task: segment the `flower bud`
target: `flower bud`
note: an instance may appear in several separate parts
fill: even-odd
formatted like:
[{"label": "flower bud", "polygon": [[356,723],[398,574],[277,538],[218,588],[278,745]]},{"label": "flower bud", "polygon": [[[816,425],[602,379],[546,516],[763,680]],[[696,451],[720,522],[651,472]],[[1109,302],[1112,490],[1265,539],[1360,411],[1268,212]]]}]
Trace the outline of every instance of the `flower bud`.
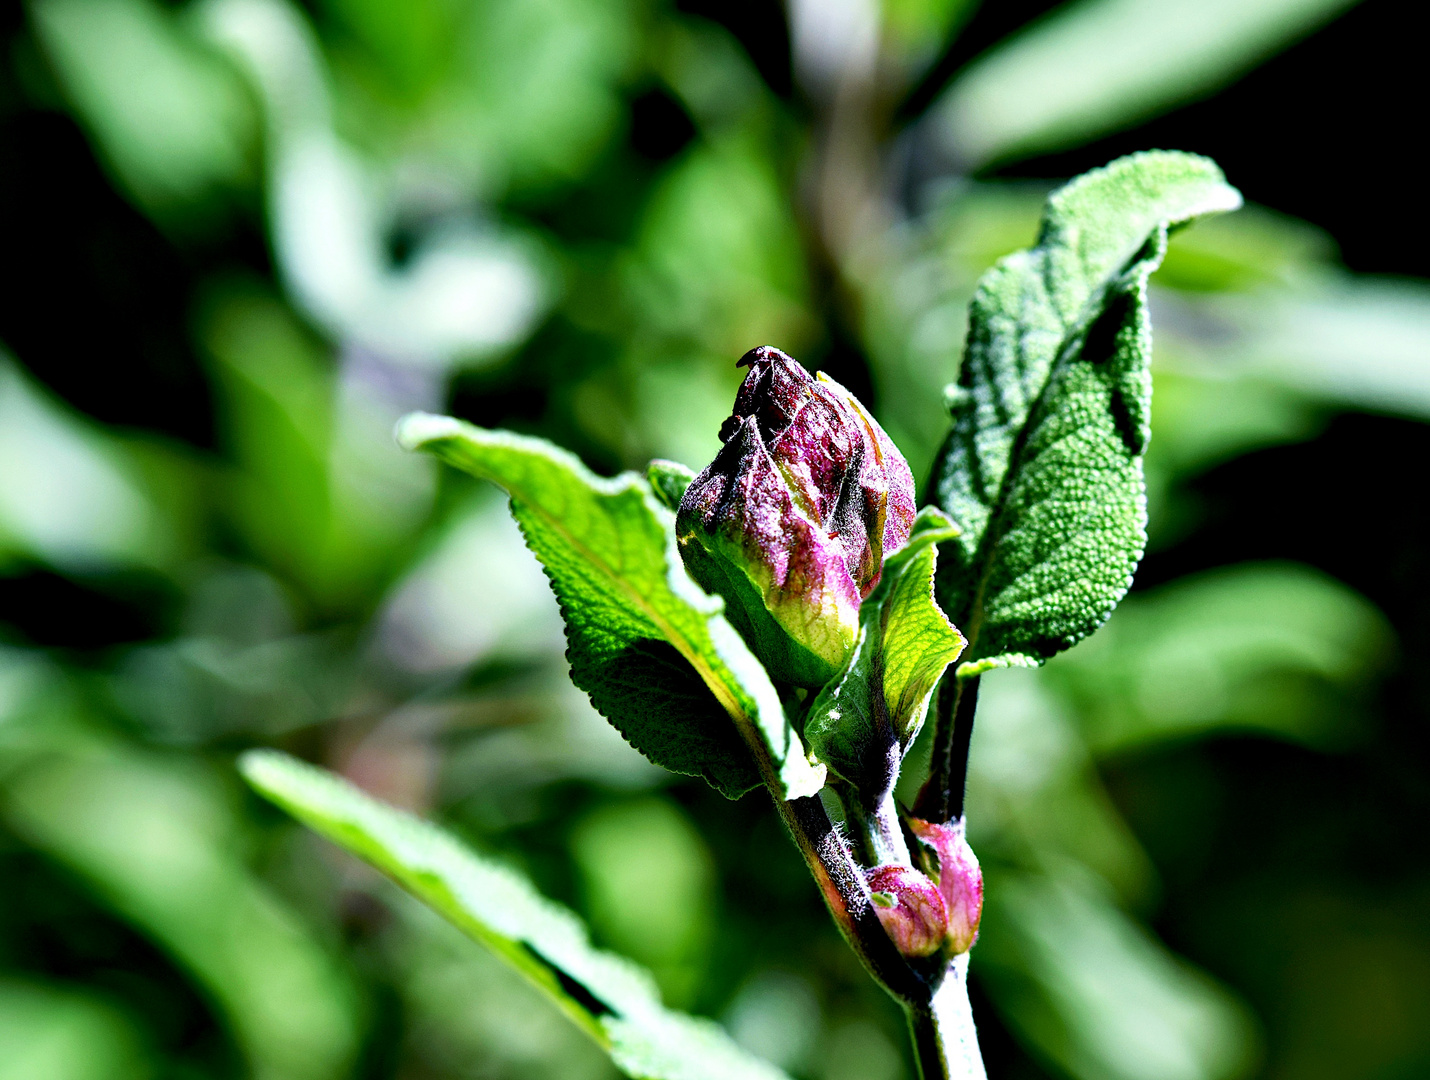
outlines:
[{"label": "flower bud", "polygon": [[929,956],[942,946],[947,932],[945,906],[938,887],[921,872],[906,866],[892,864],[877,867],[867,872],[866,879],[872,895],[875,911],[884,929],[902,955],[910,957]]},{"label": "flower bud", "polygon": [[977,939],[983,900],[983,877],[977,858],[966,840],[963,820],[939,824],[912,818],[907,821],[914,834],[932,848],[938,860],[939,889],[946,909],[948,947],[951,954],[956,955],[968,951]]},{"label": "flower bud", "polygon": [[677,515],[677,532],[687,569],[701,586],[726,598],[728,616],[776,678],[810,687],[823,685],[843,668],[857,638],[859,605],[879,581],[884,556],[907,542],[915,512],[913,479],[908,465],[890,439],[848,391],[822,374],[816,379],[780,350],[765,345],[748,353],[738,362],[749,369],[721,433],[723,449],[686,489]]}]

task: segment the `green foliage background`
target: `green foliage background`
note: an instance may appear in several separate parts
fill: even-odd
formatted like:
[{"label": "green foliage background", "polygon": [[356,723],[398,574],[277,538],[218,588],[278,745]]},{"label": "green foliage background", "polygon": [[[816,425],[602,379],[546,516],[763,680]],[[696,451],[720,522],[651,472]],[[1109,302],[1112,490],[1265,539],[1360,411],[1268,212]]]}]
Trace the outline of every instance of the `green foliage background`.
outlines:
[{"label": "green foliage background", "polygon": [[972,965],[975,1007],[992,1077],[1088,1080],[1407,1080],[1430,1073],[1430,750],[1426,738],[1430,558],[1419,478],[1430,453],[1430,291],[1426,248],[1395,109],[1422,113],[1424,89],[1377,80],[1412,39],[1377,0],[1081,0],[1063,7],[932,0],[722,6],[573,0],[200,0],[34,0],[6,6],[0,78],[0,342],[0,1080],[608,1077],[613,1067],[582,1033],[476,945],[243,790],[232,765],[240,750],[273,745],[333,768],[386,799],[437,817],[589,920],[596,942],[650,967],[669,1005],[718,1019],[743,1044],[801,1079],[895,1080],[910,1075],[900,1017],[841,943],[780,824],[758,793],[736,802],[652,766],[622,742],[569,683],[555,599],[495,491],[395,447],[392,422],[417,407],[553,439],[605,474],[662,456],[696,468],[712,457],[747,347],[775,343],[867,400],[923,478],[944,434],[973,282],[1000,255],[1029,245],[1051,181],[1146,145],[1214,155],[1256,206],[1176,235],[1152,286],[1155,388],[1148,469],[1151,548],[1131,594],[1106,628],[1043,668],[985,675],[967,808],[990,899]]}]

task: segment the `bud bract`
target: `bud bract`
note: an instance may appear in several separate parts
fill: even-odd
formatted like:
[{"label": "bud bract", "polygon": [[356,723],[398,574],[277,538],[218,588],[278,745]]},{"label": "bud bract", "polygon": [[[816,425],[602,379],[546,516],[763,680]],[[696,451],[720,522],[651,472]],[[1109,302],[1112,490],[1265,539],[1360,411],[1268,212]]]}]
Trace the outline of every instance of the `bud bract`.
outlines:
[{"label": "bud bract", "polygon": [[939,885],[947,916],[947,939],[950,953],[956,955],[968,951],[977,939],[983,901],[983,879],[980,864],[966,839],[963,819],[941,824],[912,818],[907,821],[914,834],[932,848],[937,857]]},{"label": "bud bract", "polygon": [[677,532],[687,569],[702,586],[725,597],[730,618],[774,676],[803,686],[820,686],[839,672],[856,643],[859,605],[878,582],[885,555],[906,543],[915,515],[914,485],[909,467],[888,436],[848,391],[822,374],[816,379],[780,350],[766,346],[752,350],[738,363],[749,368],[730,416],[720,430],[724,448],[684,491],[677,518]]},{"label": "bud bract", "polygon": [[938,887],[924,874],[910,867],[892,864],[877,867],[867,872],[866,880],[872,895],[875,911],[886,933],[904,956],[915,957],[931,955],[942,946],[947,933],[945,905]]}]

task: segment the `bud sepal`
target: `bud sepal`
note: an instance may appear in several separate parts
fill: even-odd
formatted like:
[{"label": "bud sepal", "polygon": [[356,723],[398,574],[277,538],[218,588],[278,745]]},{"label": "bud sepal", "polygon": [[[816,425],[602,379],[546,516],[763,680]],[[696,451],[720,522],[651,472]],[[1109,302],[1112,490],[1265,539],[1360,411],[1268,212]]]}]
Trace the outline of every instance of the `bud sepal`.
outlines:
[{"label": "bud sepal", "polygon": [[908,866],[891,864],[878,866],[866,872],[866,878],[876,914],[886,933],[904,957],[922,957],[932,955],[942,947],[947,935],[947,914],[939,887],[924,874]]},{"label": "bud sepal", "polygon": [[938,888],[945,906],[947,950],[953,956],[969,951],[977,939],[983,904],[983,875],[977,857],[967,842],[963,818],[945,823],[935,823],[909,817],[906,822],[913,834],[924,844],[927,869],[938,876]]}]

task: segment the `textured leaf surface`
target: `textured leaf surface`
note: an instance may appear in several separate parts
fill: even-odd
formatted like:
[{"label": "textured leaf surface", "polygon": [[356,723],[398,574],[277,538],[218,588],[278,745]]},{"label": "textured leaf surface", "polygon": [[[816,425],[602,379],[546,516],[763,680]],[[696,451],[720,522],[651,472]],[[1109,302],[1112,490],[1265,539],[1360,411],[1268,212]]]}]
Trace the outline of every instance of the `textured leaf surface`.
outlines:
[{"label": "textured leaf surface", "polygon": [[856,650],[841,676],[823,689],[809,710],[804,733],[816,755],[838,774],[861,789],[877,793],[892,778],[883,771],[898,764],[888,756],[892,746],[905,747],[923,722],[931,692],[946,668],[962,651],[965,640],[934,601],[933,591],[938,542],[953,540],[959,533],[946,516],[935,508],[925,508],[915,521],[908,545],[886,558],[880,583],[861,606],[861,631]]},{"label": "textured leaf surface", "polygon": [[938,586],[939,601],[970,642],[960,676],[1011,664],[1036,664],[1101,626],[1126,590],[1145,545],[1145,501],[1141,459],[1149,438],[1151,332],[1146,303],[1146,281],[1164,254],[1168,229],[1205,214],[1235,209],[1241,198],[1211,161],[1185,153],[1155,152],[1129,156],[1079,178],[1049,198],[1037,247],[1007,257],[984,275],[971,306],[968,342],[952,408],[954,425],[934,467],[933,494],[963,532],[944,546]]},{"label": "textured leaf surface", "polygon": [[650,975],[624,958],[592,948],[585,927],[571,912],[539,895],[524,877],[481,858],[442,829],[372,799],[339,778],[278,752],[257,751],[244,755],[239,767],[254,788],[321,834],[372,864],[524,975],[608,1052],[617,1066],[631,1076],[653,1080],[782,1080],[783,1072],[745,1053],[714,1023],[667,1010],[661,1003]]},{"label": "textured leaf surface", "polygon": [[498,483],[512,496],[512,511],[552,583],[566,622],[573,681],[638,750],[666,769],[701,776],[732,798],[760,783],[756,755],[768,761],[770,779],[786,799],[814,794],[823,785],[823,770],[809,764],[768,676],[723,615],[723,601],[700,590],[685,572],[675,545],[672,513],[655,497],[646,481],[631,473],[607,480],[590,473],[575,457],[542,440],[480,429],[452,418],[413,413],[399,425],[399,440],[410,449],[423,449],[472,474]]}]

